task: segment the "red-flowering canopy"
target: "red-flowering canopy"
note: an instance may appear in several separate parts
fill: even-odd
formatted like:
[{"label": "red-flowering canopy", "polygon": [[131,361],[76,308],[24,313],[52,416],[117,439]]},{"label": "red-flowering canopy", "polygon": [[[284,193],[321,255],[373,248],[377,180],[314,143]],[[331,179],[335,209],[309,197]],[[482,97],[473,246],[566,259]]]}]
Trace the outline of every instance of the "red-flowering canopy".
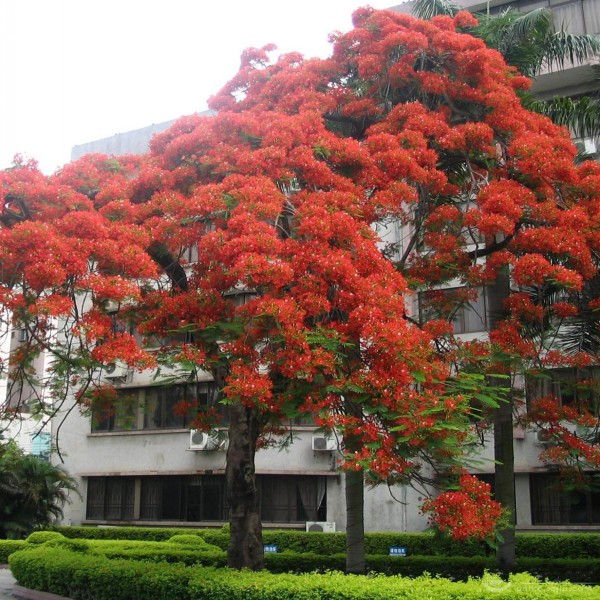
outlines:
[{"label": "red-flowering canopy", "polygon": [[[55,373],[67,387],[85,382],[79,397],[84,399],[97,366],[117,359],[142,368],[164,361],[189,376],[208,369],[222,385],[224,398],[258,412],[264,425],[311,412],[325,427],[338,428],[345,442],[347,468],[367,468],[380,478],[403,481],[419,475],[424,460],[451,464],[467,434],[469,398],[445,391],[451,361],[435,353],[432,338],[449,334],[444,319],[417,328],[403,299],[409,290],[422,290],[450,283],[476,288],[494,281],[499,271],[509,266],[516,286],[551,286],[560,292],[578,290],[597,272],[593,256],[600,250],[599,165],[576,166],[568,132],[523,109],[516,92],[529,84],[481,41],[461,32],[473,22],[469,14],[423,22],[403,14],[363,9],[354,14],[354,30],[335,37],[332,56],[325,61],[288,53],[271,65],[266,49],[246,51],[239,73],[210,102],[217,115],[185,117],[153,140],[149,154],[136,158],[85,157],[46,179],[31,165],[20,165],[1,174],[1,300],[15,320],[31,330],[29,351],[39,351],[51,321],[63,324],[54,344]],[[535,350],[523,336],[523,310],[528,304],[511,300],[506,307],[510,315],[492,339],[506,353],[524,355]],[[377,223],[401,223],[406,239],[386,247],[375,233]],[[119,317],[136,324],[136,336],[114,327],[114,303],[120,307]],[[567,293],[560,309],[565,315],[572,307]],[[437,310],[444,316],[444,295],[439,293]],[[95,398],[106,398],[105,390],[92,386]],[[152,352],[139,342],[152,339]]]}]

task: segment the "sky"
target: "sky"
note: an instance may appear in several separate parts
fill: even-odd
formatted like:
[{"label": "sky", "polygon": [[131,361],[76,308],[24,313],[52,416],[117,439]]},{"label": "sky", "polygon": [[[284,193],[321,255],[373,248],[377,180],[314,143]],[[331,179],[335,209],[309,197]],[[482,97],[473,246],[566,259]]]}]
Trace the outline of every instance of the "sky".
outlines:
[{"label": "sky", "polygon": [[10,167],[16,153],[38,160],[41,170],[49,174],[69,161],[72,146],[204,110],[208,98],[217,91],[238,71],[240,54],[245,48],[274,43],[280,52],[299,51],[308,57],[329,55],[328,33],[351,30],[351,14],[356,8],[367,5],[380,9],[399,4],[402,0],[255,0],[251,2],[242,0],[0,0],[0,169]]}]

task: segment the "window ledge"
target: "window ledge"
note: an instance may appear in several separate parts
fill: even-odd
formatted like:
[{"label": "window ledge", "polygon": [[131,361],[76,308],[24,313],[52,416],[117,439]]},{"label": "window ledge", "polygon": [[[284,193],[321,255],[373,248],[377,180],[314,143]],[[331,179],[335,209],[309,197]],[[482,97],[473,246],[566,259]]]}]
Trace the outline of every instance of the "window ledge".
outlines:
[{"label": "window ledge", "polygon": [[600,533],[600,525],[516,525],[516,533],[554,533],[579,532]]},{"label": "window ledge", "polygon": [[174,434],[179,434],[186,433],[189,435],[190,428],[174,428],[172,429],[137,429],[113,431],[103,431],[91,432],[87,434],[87,437],[107,437],[129,435],[151,435]]},{"label": "window ledge", "polygon": [[[81,526],[112,527],[158,527],[205,528],[221,528],[226,525],[228,525],[228,521],[201,521],[197,522],[181,521],[162,521],[140,520],[125,520],[121,521],[84,519]],[[305,522],[295,523],[284,523],[266,522],[262,524],[263,529],[292,529],[305,530]]]}]

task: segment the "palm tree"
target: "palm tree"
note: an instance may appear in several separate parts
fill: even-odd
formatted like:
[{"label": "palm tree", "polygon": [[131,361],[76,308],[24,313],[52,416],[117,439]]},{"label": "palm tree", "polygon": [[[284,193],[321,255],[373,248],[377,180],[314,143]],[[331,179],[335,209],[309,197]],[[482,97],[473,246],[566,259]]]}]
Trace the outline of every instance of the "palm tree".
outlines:
[{"label": "palm tree", "polygon": [[31,532],[34,528],[48,526],[56,519],[62,516],[62,509],[68,498],[68,493],[77,489],[74,479],[63,470],[36,456],[26,455],[12,442],[0,449],[0,538],[18,539]]},{"label": "palm tree", "polygon": [[[509,8],[497,14],[474,13],[479,22],[478,26],[468,29],[469,33],[483,40],[487,46],[499,51],[509,65],[516,67],[523,75],[534,78],[545,69],[563,69],[567,63],[582,64],[600,55],[600,40],[597,36],[571,33],[555,23],[552,11],[547,8],[539,8],[523,14]],[[594,69],[595,75],[591,78],[589,95],[578,98],[555,98],[548,100],[540,100],[528,95],[523,96],[523,104],[531,110],[549,116],[555,123],[569,127],[577,137],[599,138],[600,134],[600,102],[598,98],[600,87],[600,77],[598,70]],[[453,16],[463,8],[448,0],[415,0],[412,9],[414,15],[426,20],[438,15]]]}]

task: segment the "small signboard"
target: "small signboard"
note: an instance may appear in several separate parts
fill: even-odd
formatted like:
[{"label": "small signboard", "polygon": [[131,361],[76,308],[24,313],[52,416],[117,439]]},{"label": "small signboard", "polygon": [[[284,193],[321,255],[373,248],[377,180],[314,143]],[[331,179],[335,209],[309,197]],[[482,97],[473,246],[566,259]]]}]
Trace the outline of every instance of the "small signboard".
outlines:
[{"label": "small signboard", "polygon": [[392,556],[407,556],[407,548],[405,547],[397,546],[393,546],[389,548],[389,555]]},{"label": "small signboard", "polygon": [[278,548],[277,545],[270,544],[268,545],[264,545],[264,553],[276,553],[278,552]]}]

